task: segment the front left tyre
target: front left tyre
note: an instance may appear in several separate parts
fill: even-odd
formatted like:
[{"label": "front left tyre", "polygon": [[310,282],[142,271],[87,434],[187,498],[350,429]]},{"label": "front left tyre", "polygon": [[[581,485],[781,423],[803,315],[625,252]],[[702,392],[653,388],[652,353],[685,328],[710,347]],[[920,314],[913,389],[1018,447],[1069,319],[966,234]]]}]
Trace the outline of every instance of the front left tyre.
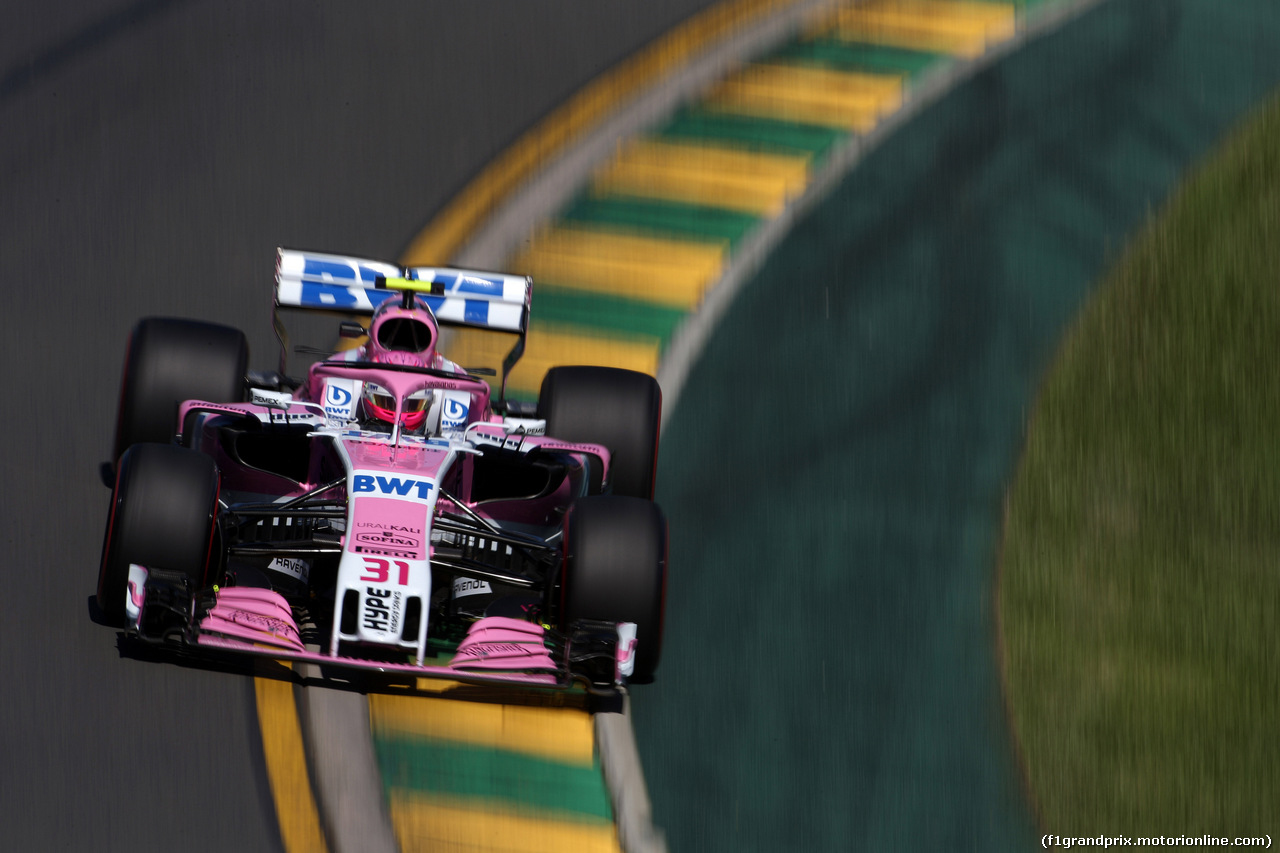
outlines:
[{"label": "front left tyre", "polygon": [[126,614],[125,604],[130,563],[182,572],[197,590],[208,585],[220,479],[213,459],[201,453],[174,445],[143,443],[131,446],[120,458],[104,540],[96,600],[103,618],[112,625],[123,626]]},{"label": "front left tyre", "polygon": [[632,682],[651,683],[661,655],[668,562],[668,533],[666,519],[657,504],[641,498],[607,495],[579,499],[573,504],[564,521],[564,563],[561,581],[561,629],[568,632],[576,620],[618,623],[629,622],[637,624],[635,665]]},{"label": "front left tyre", "polygon": [[[652,500],[655,490],[661,410],[661,390],[655,378],[641,372],[601,366],[558,366],[548,370],[541,386],[536,415],[546,421],[547,435],[566,441],[602,444],[611,453],[609,493]],[[593,474],[591,494],[600,494],[599,472]]]}]

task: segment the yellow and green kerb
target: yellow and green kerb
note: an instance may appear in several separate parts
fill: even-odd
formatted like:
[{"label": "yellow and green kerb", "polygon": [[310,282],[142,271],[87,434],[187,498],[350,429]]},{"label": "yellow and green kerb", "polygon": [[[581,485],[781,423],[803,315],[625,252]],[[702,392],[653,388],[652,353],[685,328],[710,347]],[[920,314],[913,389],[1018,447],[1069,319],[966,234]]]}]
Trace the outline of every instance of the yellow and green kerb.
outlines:
[{"label": "yellow and green kerb", "polygon": [[[943,63],[972,58],[1016,34],[1018,13],[1028,4],[958,0],[870,0],[837,9],[770,54],[737,68],[662,125],[621,143],[611,158],[595,170],[576,199],[504,265],[535,280],[535,304],[526,354],[512,376],[510,391],[531,400],[549,366],[571,363],[605,364],[653,373],[682,318],[696,310],[745,238],[802,195],[834,147],[870,131],[900,108],[915,80]],[[454,359],[491,360],[493,353],[469,353],[465,348]]]},{"label": "yellow and green kerb", "polygon": [[595,746],[592,717],[587,711],[572,708],[493,704],[441,698],[424,700],[416,696],[370,696],[373,739],[392,821],[402,851],[505,851],[535,853],[572,850],[589,853],[620,850],[611,806]]}]

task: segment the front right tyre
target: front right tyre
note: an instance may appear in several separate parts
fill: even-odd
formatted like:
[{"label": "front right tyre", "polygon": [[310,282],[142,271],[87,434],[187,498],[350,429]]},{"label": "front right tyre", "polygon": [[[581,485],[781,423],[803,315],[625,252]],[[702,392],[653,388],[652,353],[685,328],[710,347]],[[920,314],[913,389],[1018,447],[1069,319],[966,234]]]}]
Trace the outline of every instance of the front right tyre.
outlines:
[{"label": "front right tyre", "polygon": [[144,443],[132,445],[120,458],[104,540],[97,592],[97,605],[106,622],[123,627],[130,564],[184,572],[196,590],[210,583],[209,573],[218,499],[219,475],[213,460],[202,453],[174,445]]},{"label": "front right tyre", "polygon": [[247,340],[243,332],[227,326],[186,319],[153,317],[141,320],[132,331],[127,348],[119,403],[113,460],[117,460],[133,444],[141,442],[170,442],[177,431],[178,406],[186,400],[197,399],[217,403],[243,401],[248,358]]}]

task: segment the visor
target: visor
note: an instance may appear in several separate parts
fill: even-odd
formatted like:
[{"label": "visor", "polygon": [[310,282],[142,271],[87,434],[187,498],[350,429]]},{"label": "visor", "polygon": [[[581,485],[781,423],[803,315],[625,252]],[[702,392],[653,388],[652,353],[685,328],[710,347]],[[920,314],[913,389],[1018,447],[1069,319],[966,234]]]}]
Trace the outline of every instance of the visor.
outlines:
[{"label": "visor", "polygon": [[[396,400],[393,394],[375,383],[366,383],[363,394],[367,414],[387,423],[391,423],[395,417]],[[401,422],[406,429],[418,429],[425,419],[432,395],[430,390],[425,389],[410,395],[405,399]]]}]

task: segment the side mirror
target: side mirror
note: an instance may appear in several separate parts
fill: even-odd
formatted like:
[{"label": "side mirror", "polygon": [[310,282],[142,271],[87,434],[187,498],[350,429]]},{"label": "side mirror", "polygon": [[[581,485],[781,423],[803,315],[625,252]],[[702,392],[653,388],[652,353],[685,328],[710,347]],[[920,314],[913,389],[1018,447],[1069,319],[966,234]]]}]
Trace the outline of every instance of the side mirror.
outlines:
[{"label": "side mirror", "polygon": [[368,335],[368,331],[362,324],[352,321],[344,321],[340,323],[339,334],[340,338],[361,338]]}]

